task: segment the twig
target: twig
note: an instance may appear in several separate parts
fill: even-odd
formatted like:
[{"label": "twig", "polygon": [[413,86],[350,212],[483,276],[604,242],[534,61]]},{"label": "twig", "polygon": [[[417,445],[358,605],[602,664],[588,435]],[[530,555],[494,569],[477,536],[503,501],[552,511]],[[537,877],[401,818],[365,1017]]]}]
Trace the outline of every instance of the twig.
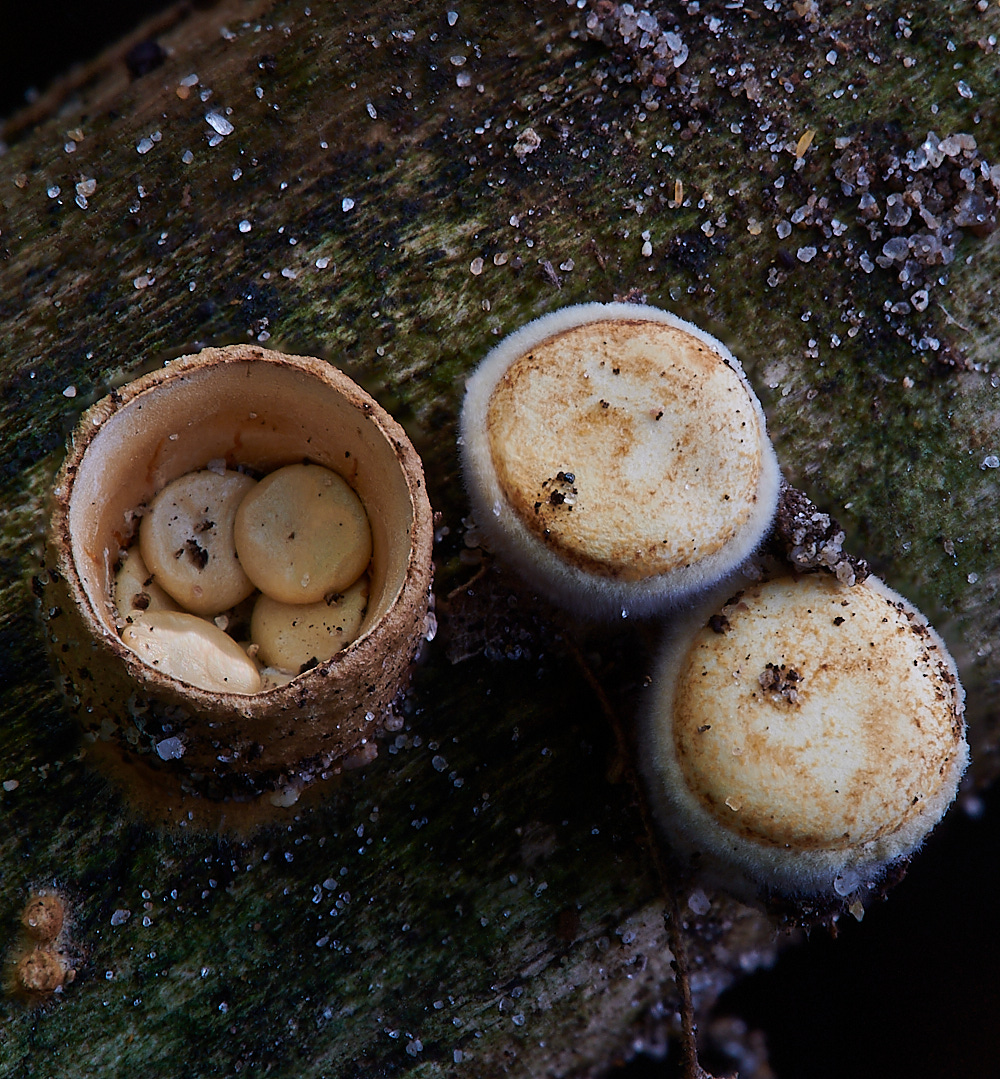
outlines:
[{"label": "twig", "polygon": [[483,562],[475,573],[467,580],[450,591],[446,597],[446,602],[449,602],[460,593],[466,590],[483,576],[489,567],[487,563]]},{"label": "twig", "polygon": [[665,920],[669,944],[674,957],[675,980],[680,997],[681,1043],[685,1079],[714,1079],[701,1066],[698,1060],[695,1013],[690,983],[690,973],[676,884],[680,870],[671,865],[658,839],[645,790],[636,772],[634,746],[620,718],[598,679],[573,638],[564,633],[563,637],[569,651],[595,695],[613,730],[619,755],[625,775],[635,794],[646,838],[661,891],[666,901]]},{"label": "twig", "polygon": [[681,921],[677,891],[671,882],[664,888],[668,904],[668,915],[666,921],[669,944],[674,956],[675,980],[680,997],[681,1035],[681,1046],[684,1059],[684,1079],[714,1079],[711,1075],[701,1067],[698,1057],[696,1017],[690,985],[690,969],[688,961],[686,942]]},{"label": "twig", "polygon": [[945,315],[947,324],[954,325],[967,333],[972,333],[972,331],[952,316],[944,306],[944,305],[937,301],[937,305]]}]

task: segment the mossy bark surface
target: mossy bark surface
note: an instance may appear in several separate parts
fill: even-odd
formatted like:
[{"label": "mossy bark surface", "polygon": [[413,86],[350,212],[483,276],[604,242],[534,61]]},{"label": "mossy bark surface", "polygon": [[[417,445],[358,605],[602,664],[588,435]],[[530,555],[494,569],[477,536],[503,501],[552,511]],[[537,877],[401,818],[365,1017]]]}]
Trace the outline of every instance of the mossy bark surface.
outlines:
[{"label": "mossy bark surface", "polygon": [[[640,296],[710,329],[733,347],[762,398],[785,475],[844,523],[854,550],[933,618],[955,652],[969,693],[974,785],[997,771],[998,569],[995,507],[1000,488],[996,192],[1000,152],[1000,7],[944,3],[906,17],[890,4],[701,3],[658,21],[687,48],[651,64],[652,45],[607,5],[581,11],[561,3],[331,5],[257,1],[186,13],[161,34],[167,62],[132,83],[115,57],[32,129],[14,130],[0,166],[0,487],[3,509],[0,653],[4,690],[0,743],[0,913],[10,970],[19,915],[33,888],[54,886],[67,898],[77,977],[49,1002],[32,1008],[8,995],[0,1004],[0,1075],[232,1074],[241,1069],[286,1076],[596,1074],[670,1029],[676,1006],[660,891],[606,715],[585,676],[594,674],[626,727],[639,709],[657,627],[573,627],[496,569],[481,574],[456,461],[456,424],[465,376],[499,336],[562,304]],[[155,827],[93,768],[52,680],[32,578],[40,572],[48,489],[81,406],[142,371],[202,345],[248,340],[328,359],[363,383],[406,426],[423,458],[440,531],[436,554],[440,628],[402,708],[404,728],[381,738],[377,761],[324,783],[324,797],[254,831]],[[778,947],[777,924],[714,893],[685,908],[697,999],[703,1004]],[[888,240],[936,234],[954,260],[885,255]],[[937,164],[913,168],[929,132],[975,136]],[[906,224],[885,221],[900,194]]]}]

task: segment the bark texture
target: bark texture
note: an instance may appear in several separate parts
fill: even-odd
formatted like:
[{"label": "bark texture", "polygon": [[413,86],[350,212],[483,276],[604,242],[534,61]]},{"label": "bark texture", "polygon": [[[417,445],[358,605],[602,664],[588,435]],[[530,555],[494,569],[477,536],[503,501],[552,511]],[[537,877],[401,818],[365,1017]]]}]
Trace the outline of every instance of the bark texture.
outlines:
[{"label": "bark texture", "polygon": [[[0,173],[0,489],[3,506],[0,654],[4,690],[0,731],[0,924],[8,928],[8,983],[12,985],[18,920],[32,890],[56,889],[67,902],[62,948],[77,977],[39,1008],[3,998],[0,1074],[50,1074],[231,1074],[243,1070],[287,1076],[592,1075],[669,1034],[677,1008],[659,886],[607,711],[629,730],[657,639],[655,625],[604,631],[571,625],[482,558],[458,476],[455,437],[464,377],[500,335],[561,304],[626,297],[673,309],[728,340],[762,397],[785,476],[844,522],[848,547],[927,612],[955,650],[969,694],[974,787],[997,772],[998,592],[995,510],[1000,483],[996,197],[1000,184],[1000,7],[949,3],[903,17],[894,4],[704,3],[648,12],[555,3],[373,4],[227,0],[157,24],[166,63],[131,82],[117,51],[25,123],[8,123]],[[407,428],[423,457],[438,527],[436,586],[440,627],[402,709],[404,727],[381,738],[377,761],[329,780],[316,804],[298,804],[263,828],[158,827],[95,771],[53,685],[35,595],[48,490],[79,408],[144,370],[203,345],[249,340],[331,360],[365,385]],[[732,978],[774,955],[781,921],[683,885],[694,996],[703,1009]]]}]

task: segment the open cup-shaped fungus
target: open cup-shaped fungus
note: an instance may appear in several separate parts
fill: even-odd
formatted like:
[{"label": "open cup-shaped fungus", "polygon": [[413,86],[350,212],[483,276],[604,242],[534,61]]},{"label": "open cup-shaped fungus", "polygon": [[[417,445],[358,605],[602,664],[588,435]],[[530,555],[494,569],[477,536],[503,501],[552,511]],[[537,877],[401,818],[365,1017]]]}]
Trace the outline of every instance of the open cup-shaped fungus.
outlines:
[{"label": "open cup-shaped fungus", "polygon": [[[304,784],[350,754],[372,756],[371,738],[406,681],[415,650],[425,631],[431,576],[431,517],[420,460],[400,426],[354,382],[324,361],[232,345],[183,357],[109,395],[83,415],[55,487],[55,506],[49,535],[50,571],[45,604],[52,650],[66,678],[66,688],[87,733],[126,760],[182,774],[184,789],[211,796],[241,798]],[[289,564],[296,569],[296,584],[310,585],[288,603],[270,600],[261,645],[251,642],[255,585],[265,591]],[[330,553],[348,532],[351,536],[347,575]],[[275,673],[257,653],[269,646],[287,667]],[[245,577],[237,554],[242,541],[251,579]]]},{"label": "open cup-shaped fungus", "polygon": [[594,303],[565,308],[530,323],[495,346],[469,380],[461,420],[462,465],[476,520],[495,548],[541,591],[576,612],[603,617],[654,613],[714,584],[736,568],[756,548],[772,521],[778,499],[779,471],[761,407],[736,358],[714,337],[667,312],[640,305]]},{"label": "open cup-shaped fungus", "polygon": [[954,664],[941,639],[914,608],[873,576],[850,588],[826,573],[781,577],[748,587],[724,604],[708,603],[671,632],[654,677],[653,699],[645,720],[643,763],[654,808],[675,849],[739,896],[851,896],[878,881],[890,864],[913,854],[953,800],[968,760],[961,687]]}]

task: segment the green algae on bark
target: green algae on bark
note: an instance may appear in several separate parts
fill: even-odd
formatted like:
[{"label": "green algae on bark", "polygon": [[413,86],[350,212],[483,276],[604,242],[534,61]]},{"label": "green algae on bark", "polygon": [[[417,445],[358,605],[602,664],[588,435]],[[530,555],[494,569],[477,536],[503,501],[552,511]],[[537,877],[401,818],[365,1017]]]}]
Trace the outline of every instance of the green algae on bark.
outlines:
[{"label": "green algae on bark", "polygon": [[[84,960],[76,981],[52,1004],[30,1015],[3,1001],[5,1074],[38,1074],[45,1053],[65,1071],[172,1073],[196,1037],[200,1074],[255,1068],[290,1075],[594,1073],[670,1028],[675,1004],[657,886],[646,863],[631,793],[616,778],[611,735],[545,607],[477,569],[454,443],[464,378],[499,336],[557,305],[640,295],[710,329],[733,347],[762,397],[785,474],[848,526],[853,547],[940,623],[969,683],[975,783],[995,771],[997,573],[992,506],[998,494],[996,348],[997,239],[959,226],[954,262],[919,268],[929,295],[923,311],[903,262],[878,263],[886,241],[915,231],[885,224],[889,196],[909,189],[903,158],[936,135],[975,134],[975,155],[940,165],[953,210],[974,160],[976,192],[995,200],[980,166],[1000,163],[995,51],[1000,9],[943,3],[909,18],[888,4],[690,3],[659,22],[688,48],[682,64],[644,75],[642,36],[596,39],[586,11],[560,3],[448,6],[228,2],[184,17],[161,36],[168,62],[131,84],[112,66],[0,156],[0,399],[4,720],[0,727],[0,805],[14,825],[1,840],[0,920],[13,927],[30,887],[56,882],[69,899]],[[423,455],[439,532],[437,585],[443,640],[432,642],[402,716],[371,768],[332,780],[328,799],[250,836],[154,830],[90,769],[49,677],[32,591],[48,485],[80,406],[141,371],[198,346],[246,339],[331,359],[393,408]],[[772,952],[773,924],[715,894],[688,911],[700,1003]],[[653,633],[636,629],[618,639],[586,638],[585,651],[627,721],[637,706]],[[842,158],[867,154],[879,219],[864,216],[856,173],[845,193]]]}]

